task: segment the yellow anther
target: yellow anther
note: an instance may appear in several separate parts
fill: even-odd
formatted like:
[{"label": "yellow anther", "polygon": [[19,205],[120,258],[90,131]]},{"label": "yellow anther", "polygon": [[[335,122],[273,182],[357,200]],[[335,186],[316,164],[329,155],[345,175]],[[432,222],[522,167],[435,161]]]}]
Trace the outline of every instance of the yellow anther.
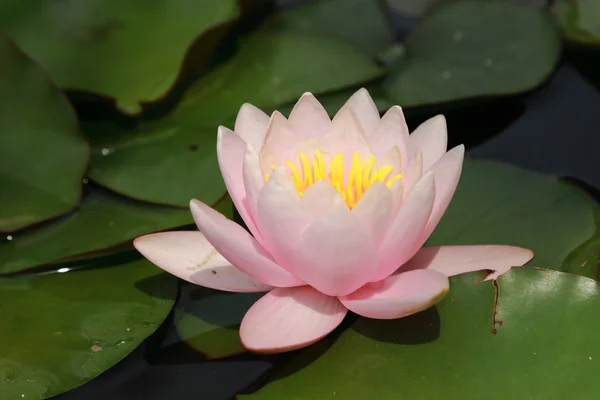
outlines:
[{"label": "yellow anther", "polygon": [[326,179],[327,174],[326,173],[326,169],[324,160],[322,154],[318,149],[315,153],[315,159],[318,165],[319,173],[319,175],[323,178],[321,179]]},{"label": "yellow anther", "polygon": [[391,172],[393,168],[390,166],[385,166],[381,168],[380,168],[377,173],[377,180],[381,182],[383,182]]},{"label": "yellow anther", "polygon": [[300,153],[299,157],[302,165],[304,179],[303,182],[306,187],[310,186],[314,183],[312,171],[311,164],[307,157],[304,153]]},{"label": "yellow anther", "polygon": [[303,181],[300,175],[298,170],[294,164],[289,161],[285,162],[289,167],[292,173],[292,178],[298,192],[300,192],[304,190],[304,186]]},{"label": "yellow anther", "polygon": [[[393,168],[389,166],[375,167],[376,161],[374,156],[365,161],[358,152],[353,152],[350,168],[347,175],[345,175],[344,157],[342,153],[335,154],[327,169],[322,153],[318,149],[312,158],[303,153],[299,153],[299,166],[287,160],[285,164],[289,167],[292,180],[300,196],[316,181],[328,181],[342,197],[350,209],[356,206],[360,199],[370,186],[376,182],[382,182],[389,188],[397,181],[403,178],[401,173],[390,177]],[[266,174],[265,180],[269,179],[272,174],[270,172]]]}]

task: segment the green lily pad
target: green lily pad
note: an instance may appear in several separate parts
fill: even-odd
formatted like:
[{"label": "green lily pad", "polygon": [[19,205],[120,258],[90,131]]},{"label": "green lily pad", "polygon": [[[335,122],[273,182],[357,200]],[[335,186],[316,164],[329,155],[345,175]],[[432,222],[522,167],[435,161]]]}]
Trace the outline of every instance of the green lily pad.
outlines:
[{"label": "green lily pad", "polygon": [[5,237],[0,243],[0,273],[19,271],[30,267],[55,261],[68,257],[110,247],[132,239],[143,234],[193,223],[189,210],[146,204],[117,196],[98,190],[94,190],[86,196],[78,210],[60,220]]},{"label": "green lily pad", "polygon": [[217,126],[226,123],[230,128],[240,107],[245,101],[267,110],[294,101],[307,90],[317,94],[340,89],[379,77],[383,73],[368,57],[350,45],[331,39],[285,34],[268,34],[262,33],[246,38],[234,58],[197,81],[189,90],[176,109],[166,118],[141,123],[132,130],[106,123],[90,123],[85,128],[93,145],[92,164],[89,176],[98,183],[126,196],[147,201],[186,207],[191,197],[209,204],[214,203],[225,191],[216,157]]},{"label": "green lily pad", "polygon": [[3,322],[0,338],[0,399],[18,399],[41,400],[77,387],[94,378],[128,355],[159,327],[170,312],[177,294],[177,281],[142,259],[128,264],[68,273],[0,280],[0,312]]},{"label": "green lily pad", "polygon": [[264,27],[285,32],[292,32],[310,35],[332,37],[337,38],[352,44],[361,49],[369,55],[374,56],[393,42],[393,34],[386,15],[383,1],[373,0],[320,0],[300,3],[296,6],[272,17],[267,21]]},{"label": "green lily pad", "polygon": [[16,40],[21,47],[44,67],[61,87],[72,90],[89,92],[116,99],[117,104],[123,111],[135,113],[140,111],[140,103],[154,101],[161,97],[173,86],[187,58],[192,59],[196,50],[202,52],[207,48],[213,48],[220,35],[208,34],[209,29],[233,20],[238,16],[238,8],[235,0],[161,0],[148,2],[133,0],[36,1],[30,2],[11,0],[0,6],[0,27]]},{"label": "green lily pad", "polygon": [[58,88],[49,80],[42,69],[28,58],[20,49],[5,36],[0,33],[0,104],[0,189],[0,232],[10,232],[63,214],[75,207],[81,195],[81,181],[88,163],[89,149],[85,139],[79,130],[75,114],[68,101]]},{"label": "green lily pad", "polygon": [[245,352],[239,337],[239,325],[245,313],[265,293],[234,293],[217,291],[197,286],[193,286],[184,293],[174,312],[174,323],[181,339],[191,347],[210,359],[221,358]]},{"label": "green lily pad", "polygon": [[551,75],[560,57],[561,41],[554,23],[542,10],[505,1],[466,1],[451,2],[437,9],[418,26],[407,41],[408,55],[400,64],[395,76],[387,87],[390,98],[404,107],[422,106],[445,102],[483,97],[516,94],[534,89]]},{"label": "green lily pad", "polygon": [[[598,276],[597,259],[600,247],[594,245],[600,238],[596,232],[598,227],[595,216],[600,209],[595,201],[583,192],[555,177],[529,171],[494,161],[468,159],[465,163],[458,188],[449,208],[429,240],[427,245],[492,244],[504,244],[520,246],[533,249],[536,257],[528,264],[545,268],[576,273],[594,278]],[[582,246],[586,246],[586,252],[576,251]]]},{"label": "green lily pad", "polygon": [[324,399],[415,399],[466,398],[507,399],[540,399],[595,398],[599,392],[595,380],[599,367],[600,353],[596,344],[596,333],[600,326],[597,314],[600,307],[600,294],[598,283],[592,279],[556,271],[523,268],[513,270],[498,279],[497,287],[490,282],[475,284],[482,276],[476,272],[451,278],[451,292],[436,307],[403,319],[393,320],[372,320],[361,318],[340,336],[336,342],[319,357],[316,346],[305,350],[268,385],[255,394],[244,398],[259,400],[288,398],[291,393],[295,400]]},{"label": "green lily pad", "polygon": [[576,0],[558,0],[553,3],[553,10],[557,20],[563,32],[567,39],[577,42],[590,45],[600,45],[600,1],[596,0],[574,1]]}]

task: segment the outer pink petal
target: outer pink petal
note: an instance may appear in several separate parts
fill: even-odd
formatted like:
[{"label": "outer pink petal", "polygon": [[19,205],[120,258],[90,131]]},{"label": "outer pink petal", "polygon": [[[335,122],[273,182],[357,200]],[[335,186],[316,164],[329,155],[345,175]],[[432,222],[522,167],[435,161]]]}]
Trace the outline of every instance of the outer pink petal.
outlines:
[{"label": "outer pink petal", "polygon": [[349,106],[353,110],[357,117],[364,133],[367,138],[375,132],[380,120],[380,116],[377,108],[369,93],[365,88],[361,88],[350,97],[344,106]]},{"label": "outer pink petal", "polygon": [[218,130],[217,147],[217,153],[219,166],[228,192],[236,208],[249,230],[260,243],[262,243],[262,238],[247,207],[246,200],[246,191],[243,176],[243,169],[244,157],[246,150],[246,143],[234,132],[225,127],[220,126]]},{"label": "outer pink petal", "polygon": [[238,113],[235,124],[234,131],[248,144],[254,147],[257,151],[261,148],[270,118],[261,110],[250,104],[247,103],[242,105]]},{"label": "outer pink petal", "polygon": [[448,207],[457,187],[462,170],[465,149],[463,145],[459,145],[448,152],[429,170],[435,174],[436,194],[432,212],[426,228],[423,234],[422,242],[419,244],[419,248],[431,234],[439,222]]},{"label": "outer pink petal", "polygon": [[446,153],[447,147],[447,131],[446,120],[443,115],[438,115],[422,123],[410,136],[410,148],[413,152],[420,148],[423,156],[423,171],[427,171]]},{"label": "outer pink petal", "polygon": [[302,137],[307,138],[311,137],[320,138],[324,136],[328,129],[331,121],[326,111],[318,100],[310,93],[304,93],[295,105],[289,116],[288,120],[298,134]]},{"label": "outer pink petal", "polygon": [[382,240],[386,234],[393,218],[394,205],[394,198],[389,188],[381,182],[377,182],[369,187],[352,211],[352,213],[360,219],[370,232],[375,248],[378,248]]},{"label": "outer pink petal", "polygon": [[272,115],[268,127],[263,146],[260,151],[260,165],[265,176],[269,173],[272,166],[282,164],[288,161],[295,161],[296,148],[302,139],[294,129],[287,119],[279,112],[275,111]]},{"label": "outer pink petal", "polygon": [[370,154],[369,149],[364,137],[364,133],[358,120],[354,112],[350,107],[344,106],[336,115],[333,120],[328,131],[324,137],[321,146],[321,150],[327,158],[326,161],[331,161],[335,154],[342,152],[344,159],[345,176],[350,169],[353,153],[358,152],[364,159]]},{"label": "outer pink petal", "polygon": [[198,200],[192,200],[190,206],[195,221],[200,231],[205,235],[207,239],[222,256],[237,268],[256,279],[269,285],[277,287],[290,287],[303,285],[303,282],[275,263],[271,257],[247,231],[237,224]]},{"label": "outer pink petal", "polygon": [[397,271],[401,273],[409,270],[420,269],[436,270],[450,277],[459,274],[482,270],[490,270],[495,271],[488,275],[485,280],[497,279],[501,275],[509,271],[511,267],[522,266],[533,258],[534,254],[531,250],[515,246],[497,245],[469,245],[467,246],[456,246],[426,247],[421,249],[411,260]]},{"label": "outer pink petal", "polygon": [[320,340],[336,328],[343,320],[347,312],[346,308],[334,297],[327,296],[308,286],[293,288],[278,288],[271,291],[256,302],[248,311],[242,321],[240,328],[240,337],[243,344],[250,351],[261,353],[278,353],[306,347]]},{"label": "outer pink petal", "polygon": [[262,235],[269,246],[274,257],[278,264],[289,270],[293,262],[294,253],[301,234],[310,221],[306,215],[297,192],[284,166],[279,166],[273,172],[271,177],[260,193],[257,206],[257,223]]},{"label": "outer pink petal", "polygon": [[382,118],[375,131],[369,139],[369,146],[372,152],[380,159],[384,159],[392,147],[397,147],[401,154],[402,166],[402,170],[406,171],[411,153],[409,150],[409,132],[401,106],[394,106],[387,111]]},{"label": "outer pink petal", "polygon": [[342,204],[344,201],[337,190],[332,187],[327,181],[317,181],[305,191],[301,199],[301,204],[305,211],[306,217],[311,221],[320,215],[331,206],[336,203]]},{"label": "outer pink petal", "polygon": [[340,298],[341,303],[352,311],[365,317],[379,319],[394,319],[404,317],[424,310],[434,305],[444,297],[449,289],[448,276],[433,270],[416,270],[391,276],[384,280],[380,287],[375,288],[375,285],[363,287],[350,295]]},{"label": "outer pink petal", "polygon": [[293,268],[294,274],[307,283],[323,293],[333,296],[345,295],[357,289],[367,281],[376,265],[376,253],[368,230],[356,216],[352,214],[343,202],[332,206],[319,217],[313,221],[305,231],[300,239],[296,253],[296,261]]},{"label": "outer pink petal", "polygon": [[245,204],[247,207],[250,214],[255,216],[259,192],[260,192],[265,183],[260,167],[258,154],[252,146],[248,146],[244,155],[243,166],[243,178],[246,194],[246,199]]},{"label": "outer pink petal", "polygon": [[370,279],[372,282],[382,280],[391,274],[401,265],[410,259],[418,250],[415,246],[421,238],[432,210],[435,196],[435,180],[432,172],[428,172],[421,179],[407,196],[396,218],[393,222],[388,232],[379,249],[379,265],[376,272]]},{"label": "outer pink petal", "polygon": [[417,149],[413,155],[407,167],[406,171],[403,175],[403,179],[405,190],[404,194],[408,194],[418,180],[422,178],[423,172],[423,161],[421,149]]},{"label": "outer pink petal", "polygon": [[260,292],[269,290],[273,288],[253,278],[234,267],[218,253],[200,232],[194,231],[183,231],[179,232],[165,232],[146,235],[136,238],[133,243],[137,250],[155,265],[176,276],[189,282],[210,288],[219,290],[237,292]]}]

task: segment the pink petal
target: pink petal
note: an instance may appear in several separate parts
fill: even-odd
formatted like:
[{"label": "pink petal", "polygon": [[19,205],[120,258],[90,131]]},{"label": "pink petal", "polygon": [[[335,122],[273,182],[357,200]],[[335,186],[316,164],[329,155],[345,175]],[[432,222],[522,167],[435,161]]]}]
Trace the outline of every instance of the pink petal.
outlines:
[{"label": "pink petal", "polygon": [[436,194],[432,212],[426,228],[423,234],[424,238],[419,246],[420,247],[431,234],[439,222],[448,207],[457,187],[462,170],[465,149],[463,145],[459,145],[448,152],[430,169],[435,175],[436,190]]},{"label": "pink petal", "polygon": [[402,163],[402,171],[406,170],[408,165],[410,152],[409,149],[409,131],[405,119],[402,108],[398,106],[394,106],[387,111],[382,118],[375,131],[369,139],[369,146],[371,150],[378,158],[383,159],[393,147],[397,147],[400,151]]},{"label": "pink petal", "polygon": [[235,292],[260,292],[269,290],[273,287],[256,280],[234,267],[218,253],[200,232],[194,231],[183,231],[179,232],[165,232],[146,235],[136,238],[133,243],[137,250],[150,261],[159,267],[172,274],[191,283],[214,289]]},{"label": "pink petal", "polygon": [[327,131],[331,122],[331,121],[326,111],[318,100],[310,93],[304,93],[295,105],[288,118],[289,122],[300,136],[306,138],[310,137],[319,138],[323,137]]},{"label": "pink petal", "polygon": [[359,218],[370,232],[375,248],[378,248],[382,240],[385,236],[388,230],[392,217],[392,213],[394,209],[394,199],[392,193],[384,183],[377,182],[370,186],[367,190],[352,211],[353,214]]},{"label": "pink petal", "polygon": [[248,144],[254,147],[257,151],[261,148],[270,118],[261,110],[250,104],[247,103],[242,105],[238,113],[235,123],[234,131]]},{"label": "pink petal", "polygon": [[287,161],[294,161],[297,146],[302,139],[294,129],[287,119],[279,112],[275,111],[272,115],[268,127],[263,146],[260,151],[260,163],[264,176],[268,175],[273,165],[283,164]]},{"label": "pink petal", "polygon": [[377,108],[369,93],[365,88],[361,88],[351,96],[345,105],[350,107],[354,112],[357,117],[365,137],[369,137],[375,132],[380,120],[380,116]]},{"label": "pink petal", "polygon": [[294,274],[307,283],[323,293],[333,296],[345,295],[357,289],[367,281],[376,266],[376,253],[368,230],[357,217],[350,212],[345,203],[341,202],[333,205],[310,224],[301,237],[296,253],[296,261],[293,268]]},{"label": "pink petal", "polygon": [[246,206],[246,191],[243,176],[243,166],[247,145],[236,133],[225,127],[221,126],[218,128],[217,149],[217,154],[219,166],[228,192],[238,212],[250,231],[259,242],[262,243],[262,238]]},{"label": "pink petal", "polygon": [[294,253],[301,234],[310,221],[306,216],[305,211],[301,204],[299,196],[284,166],[279,166],[274,170],[272,175],[260,193],[257,206],[257,224],[274,257],[278,264],[288,269],[293,262]]},{"label": "pink petal", "polygon": [[447,147],[447,131],[446,120],[443,115],[438,115],[422,123],[410,136],[410,148],[413,153],[417,149],[421,149],[423,158],[423,171],[427,171],[446,153]]},{"label": "pink petal", "polygon": [[449,290],[448,276],[433,270],[416,270],[391,276],[384,280],[381,286],[373,285],[366,286],[351,294],[340,299],[343,305],[355,313],[365,317],[379,319],[392,319],[401,318],[424,310],[434,305],[442,299]]},{"label": "pink petal", "polygon": [[379,249],[379,265],[375,274],[369,279],[373,282],[381,280],[393,273],[397,268],[411,258],[417,251],[416,244],[420,239],[425,228],[433,207],[435,195],[435,180],[432,172],[427,172],[408,195],[399,211]]},{"label": "pink petal", "polygon": [[258,280],[272,286],[279,287],[289,287],[303,285],[304,283],[280,266],[275,263],[271,257],[247,231],[237,224],[198,200],[192,200],[190,206],[195,221],[200,231],[205,235],[207,239],[222,256],[238,269]]},{"label": "pink petal", "polygon": [[252,146],[248,146],[244,155],[243,166],[243,180],[246,192],[246,205],[250,214],[255,216],[259,192],[260,192],[265,183],[260,167],[258,154]]},{"label": "pink petal", "polygon": [[250,351],[261,353],[278,353],[302,348],[310,345],[322,339],[339,325],[346,315],[347,311],[337,298],[325,295],[308,286],[293,288],[277,288],[268,293],[256,302],[248,311],[241,322],[240,331],[240,337],[243,344]]},{"label": "pink petal", "polygon": [[344,202],[338,191],[331,186],[327,181],[317,181],[305,191],[301,199],[302,208],[304,208],[306,217],[311,221],[320,215],[335,203],[339,204],[343,204]]},{"label": "pink petal", "polygon": [[421,149],[417,149],[414,155],[412,156],[408,165],[406,171],[403,175],[403,179],[405,190],[405,194],[408,194],[415,184],[423,175],[423,161]]},{"label": "pink petal", "polygon": [[321,144],[321,151],[327,156],[329,161],[338,153],[342,153],[344,157],[344,168],[346,176],[350,169],[353,153],[358,152],[362,158],[366,158],[370,153],[364,137],[364,133],[354,112],[350,107],[344,106],[335,116]]},{"label": "pink petal", "polygon": [[407,263],[399,269],[400,273],[410,270],[423,269],[436,270],[448,276],[448,277],[464,273],[483,270],[491,270],[495,272],[488,275],[485,280],[496,279],[514,267],[522,266],[533,258],[534,254],[531,250],[515,246],[499,245],[469,245],[467,246],[436,246],[423,248]]}]

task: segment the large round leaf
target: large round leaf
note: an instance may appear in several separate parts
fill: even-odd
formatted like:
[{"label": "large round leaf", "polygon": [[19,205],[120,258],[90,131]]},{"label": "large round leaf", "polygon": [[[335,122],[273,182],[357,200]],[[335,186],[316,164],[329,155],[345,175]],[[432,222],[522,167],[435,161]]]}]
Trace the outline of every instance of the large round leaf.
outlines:
[{"label": "large round leaf", "polygon": [[245,101],[268,110],[297,99],[306,91],[321,93],[368,81],[380,76],[382,72],[368,57],[350,45],[335,40],[286,34],[257,34],[245,39],[233,59],[196,82],[174,111],[163,119],[142,123],[133,129],[126,129],[113,124],[102,123],[85,126],[93,145],[93,161],[90,175],[95,181],[120,193],[138,199],[187,207],[190,198],[196,198],[209,204],[215,202],[225,191],[216,158],[217,125],[225,124],[231,127],[239,108]]},{"label": "large round leaf", "polygon": [[367,398],[386,400],[398,399],[417,400],[478,398],[493,399],[595,399],[600,392],[595,382],[599,368],[600,357],[596,337],[600,322],[597,316],[600,305],[600,288],[595,280],[556,271],[523,268],[513,270],[499,279],[496,285],[490,282],[476,284],[482,275],[475,273],[452,277],[450,294],[436,307],[406,318],[391,321],[360,319],[339,337],[332,347],[319,357],[320,346],[309,348],[283,370],[280,377],[248,399],[259,400],[290,398],[297,400],[328,399],[360,400]]},{"label": "large round leaf", "polygon": [[43,70],[28,58],[4,35],[0,34],[0,228],[0,232],[13,231],[67,212],[76,205],[81,194],[81,181],[88,162],[89,150],[85,139],[79,131],[75,114],[65,97],[46,76]]},{"label": "large round leaf", "polygon": [[274,16],[265,24],[265,28],[311,35],[335,37],[348,42],[356,46],[372,56],[376,55],[393,41],[393,34],[386,15],[383,1],[373,0],[314,0],[303,2],[292,8]]},{"label": "large round leaf", "polygon": [[561,43],[552,21],[542,11],[510,2],[494,0],[488,1],[467,0],[452,2],[438,9],[418,26],[407,41],[408,55],[402,63],[388,87],[389,96],[402,106],[417,106],[485,96],[495,96],[519,93],[533,89],[550,76],[559,58]]},{"label": "large round leaf", "polygon": [[596,0],[577,1],[569,0],[557,0],[553,5],[554,13],[562,29],[565,36],[570,40],[586,44],[595,45],[600,45],[600,1]]},{"label": "large round leaf", "polygon": [[92,379],[112,366],[136,348],[146,338],[155,331],[167,316],[173,305],[177,292],[177,281],[144,260],[125,265],[43,276],[0,280],[0,314],[3,318],[0,333],[0,398],[37,400],[49,397],[76,387]]},{"label": "large round leaf", "polygon": [[492,161],[468,159],[465,163],[457,191],[448,210],[427,243],[429,245],[477,244],[508,244],[534,249],[535,257],[529,264],[545,268],[572,272],[596,278],[598,274],[599,247],[594,245],[600,238],[597,232],[598,227],[595,216],[600,210],[596,202],[583,192],[557,178]]},{"label": "large round leaf", "polygon": [[119,197],[103,191],[95,190],[85,197],[80,207],[76,212],[57,221],[11,235],[0,242],[0,272],[4,273],[16,271],[79,254],[109,247],[132,239],[143,234],[193,223],[189,210],[151,205]]},{"label": "large round leaf", "polygon": [[[236,18],[238,14],[237,5],[234,0],[163,0],[145,1],[131,0],[29,1],[11,0],[0,5],[0,27],[10,34],[24,49],[44,66],[61,87],[73,90],[87,91],[114,98],[124,111],[138,112],[140,102],[153,101],[164,95],[176,81],[188,49],[195,40],[209,28]],[[201,37],[195,47],[214,46],[214,43],[203,43]],[[215,41],[214,35],[208,35],[208,41]]]}]

